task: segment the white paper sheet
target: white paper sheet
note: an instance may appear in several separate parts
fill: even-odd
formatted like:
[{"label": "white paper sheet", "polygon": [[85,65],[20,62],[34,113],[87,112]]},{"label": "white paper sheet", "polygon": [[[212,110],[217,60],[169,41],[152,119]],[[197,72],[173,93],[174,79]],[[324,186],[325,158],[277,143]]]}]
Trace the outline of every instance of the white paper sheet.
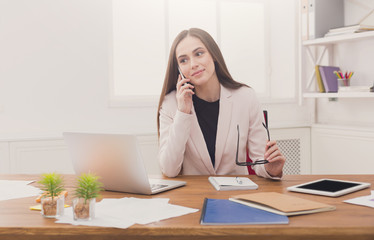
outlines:
[{"label": "white paper sheet", "polygon": [[0,201],[3,200],[7,200],[21,198],[35,196],[39,195],[42,191],[38,188],[31,186],[27,185],[35,181],[28,181],[8,180],[0,180],[0,193],[1,191],[0,197]]},{"label": "white paper sheet", "polygon": [[366,206],[374,208],[374,191],[371,191],[371,195],[359,197],[347,200],[346,200],[343,202],[359,205]]},{"label": "white paper sheet", "polygon": [[147,224],[158,221],[191,213],[199,211],[199,210],[176,205],[169,204],[169,199],[160,198],[152,199],[128,198],[122,198],[120,199],[104,199],[100,202],[96,204],[96,210],[95,218],[90,221],[74,221],[73,216],[73,211],[71,207],[65,209],[65,214],[56,221],[56,223],[63,223],[77,225],[109,227],[122,228],[127,228],[135,224]]}]

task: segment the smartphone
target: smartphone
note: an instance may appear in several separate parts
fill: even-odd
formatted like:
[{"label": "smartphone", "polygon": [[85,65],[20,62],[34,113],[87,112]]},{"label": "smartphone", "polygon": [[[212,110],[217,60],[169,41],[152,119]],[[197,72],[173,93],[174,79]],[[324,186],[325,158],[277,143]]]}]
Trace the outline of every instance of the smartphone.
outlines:
[{"label": "smartphone", "polygon": [[185,78],[179,67],[178,68],[179,74],[181,75],[182,79],[186,79]]},{"label": "smartphone", "polygon": [[[182,78],[182,79],[185,79],[185,77],[178,66],[178,70]],[[185,83],[185,84],[189,84],[193,86],[193,84],[191,82]],[[193,91],[194,91],[194,88]],[[184,85],[184,84],[183,84]]]}]

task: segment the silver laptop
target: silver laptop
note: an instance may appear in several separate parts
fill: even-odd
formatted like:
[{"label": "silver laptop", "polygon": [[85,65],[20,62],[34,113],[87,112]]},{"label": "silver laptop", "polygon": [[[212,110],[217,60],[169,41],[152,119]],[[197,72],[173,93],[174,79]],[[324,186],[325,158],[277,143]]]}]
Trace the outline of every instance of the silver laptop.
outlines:
[{"label": "silver laptop", "polygon": [[136,136],[124,134],[109,134],[81,133],[65,132],[63,135],[71,154],[73,166],[76,174],[86,173],[90,172],[98,175],[106,190],[142,194],[154,194],[168,190],[186,185],[186,182],[182,181],[159,179],[149,179],[144,164],[138,144]]}]

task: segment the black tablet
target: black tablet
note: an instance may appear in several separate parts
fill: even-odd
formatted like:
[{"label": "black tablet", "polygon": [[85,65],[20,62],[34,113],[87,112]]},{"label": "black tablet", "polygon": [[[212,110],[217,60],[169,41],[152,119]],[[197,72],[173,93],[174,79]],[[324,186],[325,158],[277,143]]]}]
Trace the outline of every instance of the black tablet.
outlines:
[{"label": "black tablet", "polygon": [[315,181],[305,183],[293,186],[287,188],[288,191],[292,191],[297,192],[313,194],[335,197],[341,196],[349,193],[363,189],[371,186],[371,183],[358,182],[341,180],[329,179],[320,179]]}]

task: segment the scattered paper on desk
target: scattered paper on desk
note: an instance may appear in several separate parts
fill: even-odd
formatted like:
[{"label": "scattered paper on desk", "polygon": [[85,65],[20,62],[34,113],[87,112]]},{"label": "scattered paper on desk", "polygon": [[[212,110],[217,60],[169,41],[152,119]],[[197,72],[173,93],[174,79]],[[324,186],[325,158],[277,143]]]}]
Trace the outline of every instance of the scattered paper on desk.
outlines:
[{"label": "scattered paper on desk", "polygon": [[374,208],[374,192],[372,189],[371,194],[372,195],[364,196],[363,196],[347,200],[346,200],[343,202],[359,205],[366,206]]},{"label": "scattered paper on desk", "polygon": [[104,199],[100,202],[96,203],[95,218],[90,221],[74,221],[73,216],[73,211],[71,207],[65,209],[64,215],[57,220],[56,223],[63,223],[75,225],[110,227],[121,228],[127,228],[135,224],[147,224],[158,221],[191,213],[199,211],[196,209],[170,204],[168,199],[163,198],[155,199],[125,198],[119,199]]},{"label": "scattered paper on desk", "polygon": [[27,185],[35,181],[28,181],[8,180],[0,180],[0,190],[1,194],[0,197],[0,201],[2,200],[6,200],[36,196],[40,194],[41,190],[38,188],[29,185]]}]

